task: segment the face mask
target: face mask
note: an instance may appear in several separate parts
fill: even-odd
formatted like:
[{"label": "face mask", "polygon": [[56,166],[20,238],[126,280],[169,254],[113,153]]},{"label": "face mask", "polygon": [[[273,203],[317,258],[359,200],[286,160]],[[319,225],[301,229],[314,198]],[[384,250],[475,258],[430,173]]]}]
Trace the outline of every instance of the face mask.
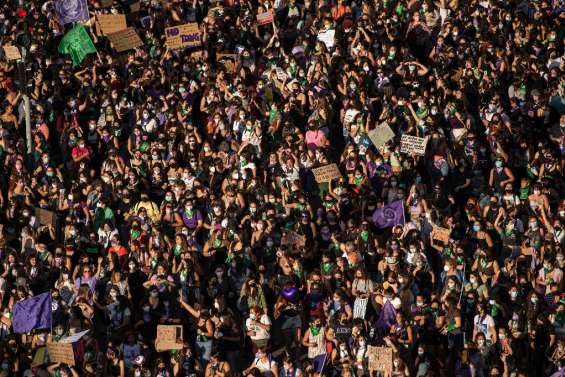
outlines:
[{"label": "face mask", "polygon": [[256,320],[256,315],[253,313],[252,312],[249,316],[250,319],[252,320]]},{"label": "face mask", "polygon": [[498,160],[495,162],[495,166],[498,168],[501,168],[503,165],[502,161]]},{"label": "face mask", "polygon": [[450,270],[449,266],[447,265],[444,266],[444,271],[447,272]]},{"label": "face mask", "polygon": [[147,113],[143,113],[143,119],[148,119],[149,118],[149,114]]},{"label": "face mask", "polygon": [[475,232],[479,232],[481,230],[481,226],[479,225],[473,225],[473,229]]}]

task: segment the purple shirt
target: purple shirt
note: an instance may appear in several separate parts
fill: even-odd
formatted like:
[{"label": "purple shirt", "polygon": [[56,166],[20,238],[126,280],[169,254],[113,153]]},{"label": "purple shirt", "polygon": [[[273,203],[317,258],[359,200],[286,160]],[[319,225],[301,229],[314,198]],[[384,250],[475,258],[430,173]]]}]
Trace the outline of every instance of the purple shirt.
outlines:
[{"label": "purple shirt", "polygon": [[89,278],[84,278],[82,275],[75,280],[74,286],[78,289],[82,284],[86,284],[88,285],[91,292],[92,293],[94,293],[95,288],[96,284],[96,278],[97,277],[93,276]]}]

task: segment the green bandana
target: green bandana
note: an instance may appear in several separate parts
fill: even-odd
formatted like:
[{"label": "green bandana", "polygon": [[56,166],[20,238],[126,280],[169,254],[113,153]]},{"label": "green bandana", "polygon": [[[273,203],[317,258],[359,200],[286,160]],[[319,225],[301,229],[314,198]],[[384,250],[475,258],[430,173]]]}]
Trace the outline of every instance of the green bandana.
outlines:
[{"label": "green bandana", "polygon": [[366,241],[367,243],[369,236],[369,232],[365,230],[361,232],[361,237],[365,243]]},{"label": "green bandana", "polygon": [[182,249],[181,245],[176,245],[174,249],[174,254],[175,256],[179,256],[181,254],[182,250]]}]

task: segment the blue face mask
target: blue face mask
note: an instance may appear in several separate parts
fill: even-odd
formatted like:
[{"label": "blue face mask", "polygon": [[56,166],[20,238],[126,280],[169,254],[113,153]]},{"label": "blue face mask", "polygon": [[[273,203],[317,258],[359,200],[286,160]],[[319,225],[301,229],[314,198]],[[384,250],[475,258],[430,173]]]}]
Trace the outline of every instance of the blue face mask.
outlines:
[{"label": "blue face mask", "polygon": [[473,225],[473,229],[475,232],[479,232],[481,229],[480,225]]}]

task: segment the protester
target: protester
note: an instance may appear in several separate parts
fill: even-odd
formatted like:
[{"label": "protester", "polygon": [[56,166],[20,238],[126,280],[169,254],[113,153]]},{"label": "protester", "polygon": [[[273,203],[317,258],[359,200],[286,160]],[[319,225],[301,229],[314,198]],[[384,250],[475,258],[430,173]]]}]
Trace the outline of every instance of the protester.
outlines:
[{"label": "protester", "polygon": [[[271,376],[275,377],[375,375],[370,361],[380,346],[392,351],[385,363],[391,376],[548,376],[564,372],[565,297],[563,289],[565,205],[563,171],[565,164],[565,6],[562,1],[473,1],[385,0],[380,2],[285,0],[259,2],[194,0],[180,1],[27,0],[0,4],[0,267],[0,376]],[[163,326],[174,326],[175,340],[163,348]],[[64,358],[52,348],[69,343]]]}]

